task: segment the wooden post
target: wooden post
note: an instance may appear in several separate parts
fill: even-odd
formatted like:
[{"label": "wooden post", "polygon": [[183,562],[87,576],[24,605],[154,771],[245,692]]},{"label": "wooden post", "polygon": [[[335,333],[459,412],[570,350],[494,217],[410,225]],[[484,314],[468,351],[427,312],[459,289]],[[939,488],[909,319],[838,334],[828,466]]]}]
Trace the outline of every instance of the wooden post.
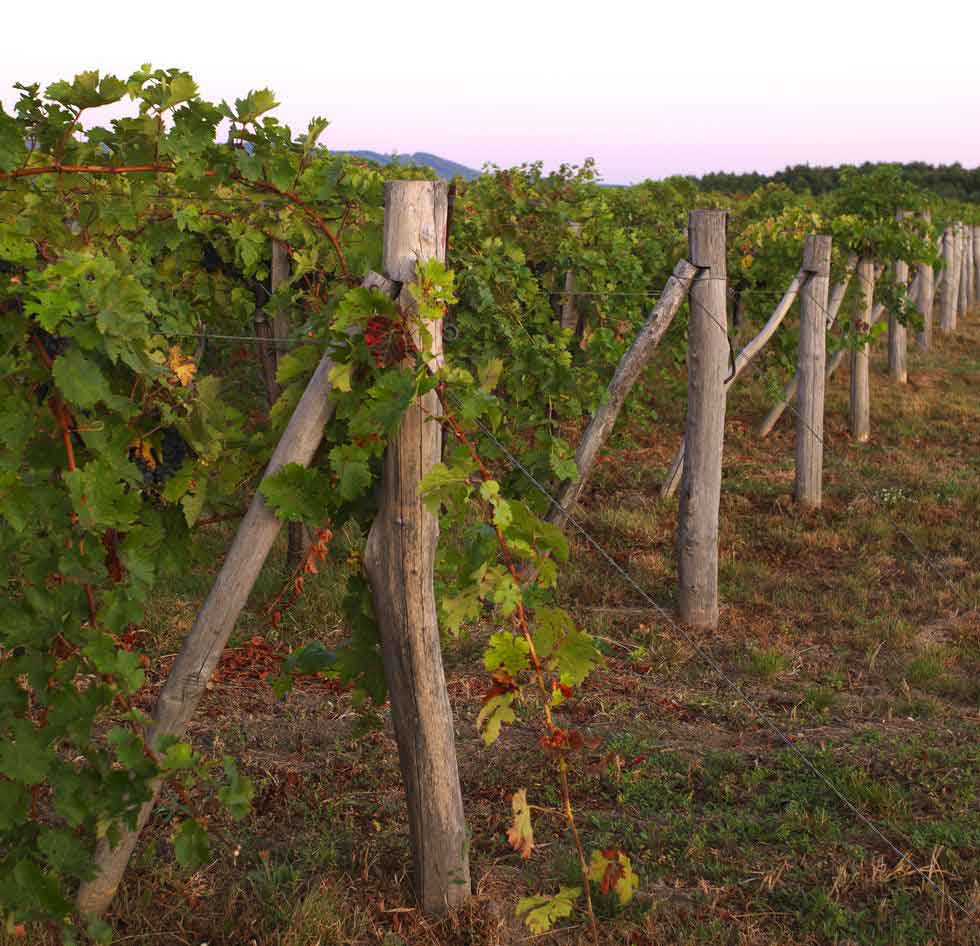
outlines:
[{"label": "wooden post", "polygon": [[677,534],[679,617],[694,627],[714,628],[718,621],[718,530],[726,399],[725,384],[728,354],[727,323],[726,212],[704,209],[689,213],[689,260],[700,270],[690,289],[690,324],[688,348],[688,401],[685,433],[686,455],[681,490]]},{"label": "wooden post", "polygon": [[688,262],[682,259],[676,265],[656,305],[628,351],[622,356],[603,399],[581,439],[575,455],[578,476],[576,482],[567,484],[548,514],[548,520],[563,525],[564,517],[580,496],[591,473],[599,452],[611,433],[626,397],[671,323],[686,295],[697,270]]},{"label": "wooden post", "polygon": [[798,373],[799,381],[797,401],[795,496],[798,502],[807,507],[819,508],[822,500],[823,427],[826,348],[826,329],[832,237],[809,235],[805,239],[803,268],[811,275],[802,289],[798,351]]},{"label": "wooden post", "polygon": [[[440,401],[432,390],[410,405],[386,449],[377,513],[364,549],[364,564],[371,586],[407,802],[416,891],[423,913],[435,916],[463,903],[470,895],[467,834],[457,764],[453,720],[444,675],[434,589],[434,560],[438,537],[438,519],[421,503],[421,479],[441,459]],[[383,255],[385,274],[404,285],[399,304],[409,312],[414,304],[407,287],[416,279],[416,262],[434,258],[445,260],[447,189],[445,181],[393,181],[386,184]],[[442,344],[441,321],[430,322],[434,362],[441,360]]]},{"label": "wooden post", "polygon": [[[564,277],[564,290],[565,294],[561,308],[560,323],[562,328],[574,333],[578,332],[579,316],[574,295],[575,285],[575,275],[573,267],[569,267],[566,271]],[[576,237],[581,233],[582,225],[577,222],[570,222],[569,227],[570,232]]]},{"label": "wooden post", "polygon": [[974,276],[974,303],[980,304],[980,225],[973,226],[973,254]]},{"label": "wooden post", "polygon": [[[154,749],[164,737],[180,737],[193,716],[218,663],[230,635],[278,535],[282,523],[257,490],[221,568],[182,645],[154,707],[151,727],[146,738],[149,746]],[[308,466],[323,437],[324,427],[334,411],[329,398],[331,387],[329,376],[333,366],[331,355],[324,355],[312,376],[270,460],[263,479],[290,463]],[[113,847],[103,838],[95,854],[95,876],[81,885],[76,900],[81,914],[98,914],[105,910],[115,895],[140,833],[149,818],[162,785],[154,783],[152,797],[139,810],[135,830],[120,824],[118,843]],[[392,283],[373,273],[362,284],[392,294]]]},{"label": "wooden post", "polygon": [[[956,310],[957,320],[961,317],[965,317],[968,307],[968,299],[967,290],[969,278],[967,264],[967,244],[966,229],[963,223],[957,223],[957,264],[959,273],[958,282],[958,297]],[[954,322],[954,331],[957,326]]]},{"label": "wooden post", "polygon": [[955,227],[947,226],[943,235],[943,251],[944,271],[940,291],[939,329],[942,334],[948,334],[954,331],[956,323],[956,309],[958,302],[958,257]]},{"label": "wooden post", "polygon": [[[899,384],[904,384],[908,382],[907,363],[907,333],[905,325],[898,318],[899,313],[889,312],[888,351],[889,376]],[[895,283],[907,290],[909,267],[907,262],[900,260],[894,262],[893,275]],[[904,211],[899,211],[896,218],[901,222],[908,214]]]},{"label": "wooden post", "polygon": [[[926,263],[920,263],[917,270],[918,286],[918,292],[915,297],[916,306],[923,317],[923,328],[918,339],[919,347],[923,350],[927,350],[932,346],[933,323],[933,313],[935,298],[935,274],[932,266]],[[927,223],[931,222],[931,213],[927,210],[920,215]]]},{"label": "wooden post", "polygon": [[[866,341],[852,348],[851,357],[850,411],[850,431],[855,440],[860,443],[867,442],[870,438],[870,344]],[[859,305],[854,321],[854,327],[857,332],[867,332],[871,327],[875,278],[874,261],[869,257],[862,257],[858,263],[857,274],[859,293]]]}]

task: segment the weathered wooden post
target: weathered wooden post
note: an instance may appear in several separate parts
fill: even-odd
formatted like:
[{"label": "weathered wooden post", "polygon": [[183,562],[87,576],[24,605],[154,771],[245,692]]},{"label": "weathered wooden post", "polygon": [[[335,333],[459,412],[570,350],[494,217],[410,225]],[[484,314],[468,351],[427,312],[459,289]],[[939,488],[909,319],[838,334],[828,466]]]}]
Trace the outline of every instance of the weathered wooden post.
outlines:
[{"label": "weathered wooden post", "polygon": [[[560,321],[561,327],[574,333],[578,331],[579,317],[578,309],[575,299],[575,270],[570,266],[564,274],[564,297],[561,308]],[[581,233],[582,225],[577,222],[571,222],[568,229],[576,237]]]},{"label": "weathered wooden post", "polygon": [[[416,891],[423,912],[435,916],[463,903],[470,895],[467,834],[457,764],[454,728],[443,667],[434,588],[434,561],[438,537],[438,520],[421,502],[421,479],[441,459],[440,401],[433,390],[411,403],[386,450],[377,513],[364,549],[364,564],[371,586],[406,795]],[[409,312],[414,304],[407,286],[416,280],[416,263],[435,257],[444,261],[448,187],[444,181],[393,181],[386,184],[383,258],[385,275],[404,285],[398,301]],[[433,364],[441,363],[442,345],[441,320],[425,326],[432,336]]]},{"label": "weathered wooden post", "polygon": [[[908,382],[907,361],[907,333],[905,325],[899,320],[899,313],[892,311],[889,315],[888,344],[888,361],[890,377],[901,385]],[[907,289],[909,273],[909,267],[907,262],[902,260],[896,260],[893,267],[893,276],[895,283],[903,289]],[[900,223],[907,215],[907,211],[898,211],[897,218]]]},{"label": "weathered wooden post", "polygon": [[[851,356],[850,404],[850,431],[855,440],[862,443],[870,440],[870,346],[867,340],[852,347]],[[873,295],[875,282],[874,261],[865,256],[859,260],[857,271],[859,302],[853,325],[857,333],[868,333],[872,324]]]},{"label": "weathered wooden post", "polygon": [[805,238],[803,267],[810,275],[802,290],[798,350],[798,375],[796,445],[796,472],[795,493],[797,501],[806,507],[819,508],[822,500],[823,427],[826,354],[826,314],[828,306],[830,265],[832,238],[828,236],[809,235]]},{"label": "weathered wooden post", "polygon": [[939,323],[940,333],[948,334],[955,330],[956,322],[956,308],[958,304],[958,279],[959,275],[958,252],[955,227],[951,225],[945,228],[943,236],[943,251],[944,271],[940,289],[940,302]]},{"label": "weathered wooden post", "polygon": [[980,225],[973,226],[973,254],[974,276],[974,303],[980,303]]},{"label": "weathered wooden post", "polygon": [[718,621],[718,529],[726,400],[725,381],[728,353],[727,325],[726,212],[704,209],[689,213],[689,260],[700,270],[690,289],[690,323],[688,349],[688,402],[685,432],[686,460],[682,477],[677,535],[679,617],[695,627],[714,628]]},{"label": "weathered wooden post", "polygon": [[[958,293],[956,309],[956,320],[966,315],[968,304],[967,288],[969,276],[967,270],[967,251],[966,228],[960,221],[957,225],[957,250],[958,284]],[[954,321],[954,331],[957,325]]]},{"label": "weathered wooden post", "polygon": [[[919,264],[917,272],[918,282],[918,292],[915,298],[916,306],[922,315],[923,319],[923,328],[918,338],[919,347],[924,350],[928,350],[932,346],[933,323],[933,313],[935,297],[935,276],[933,266],[924,262]],[[921,218],[927,223],[931,222],[931,212],[927,210],[921,213]]]}]

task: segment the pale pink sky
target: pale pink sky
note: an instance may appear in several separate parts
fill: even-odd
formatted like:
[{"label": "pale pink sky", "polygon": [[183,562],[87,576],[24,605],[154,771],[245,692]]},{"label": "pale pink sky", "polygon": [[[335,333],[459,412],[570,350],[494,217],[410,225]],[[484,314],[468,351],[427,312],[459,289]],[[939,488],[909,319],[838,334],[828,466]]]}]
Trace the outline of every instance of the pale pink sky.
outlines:
[{"label": "pale pink sky", "polygon": [[96,5],[53,0],[5,9],[0,28],[0,98],[9,110],[15,98],[13,81],[50,82],[90,67],[126,76],[143,62],[189,69],[207,98],[232,98],[258,86],[274,88],[282,105],[276,114],[298,131],[314,113],[332,120],[323,141],[329,148],[433,152],[476,168],[488,160],[505,166],[539,158],[549,166],[595,157],[606,180],[621,182],[711,170],[773,170],[789,164],[904,160],[980,165],[980,3],[928,4],[872,0],[828,0],[807,4],[752,0],[665,5],[611,0],[601,3],[498,0],[477,5],[467,0],[320,4],[206,0]]}]

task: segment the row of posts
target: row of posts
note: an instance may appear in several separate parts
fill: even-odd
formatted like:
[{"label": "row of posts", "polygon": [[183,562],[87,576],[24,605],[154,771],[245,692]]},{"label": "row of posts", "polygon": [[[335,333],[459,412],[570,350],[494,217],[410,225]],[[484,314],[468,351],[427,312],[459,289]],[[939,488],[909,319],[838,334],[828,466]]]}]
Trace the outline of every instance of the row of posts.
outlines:
[{"label": "row of posts", "polygon": [[[718,529],[729,350],[726,295],[726,213],[722,211],[694,211],[689,218],[689,260],[699,269],[690,291],[690,321],[688,351],[688,409],[685,432],[686,455],[681,483],[677,538],[679,617],[694,627],[715,628],[718,620]],[[835,304],[829,305],[832,238],[811,234],[805,238],[803,268],[807,276],[801,290],[796,397],[795,498],[803,507],[818,508],[822,501],[822,485],[825,383],[840,358],[827,365],[826,338]],[[940,247],[945,264],[939,282],[939,332],[955,333],[958,318],[980,301],[980,228],[957,223],[945,229]],[[851,348],[850,432],[856,442],[868,442],[871,433],[869,340]],[[883,271],[870,256],[856,260],[858,299],[853,328],[866,334],[884,310],[874,305],[874,286]],[[932,345],[935,286],[932,265],[919,263],[911,298],[925,318],[918,345],[925,350]],[[889,373],[898,383],[907,383],[907,332],[897,313],[889,314]],[[893,278],[908,289],[909,265],[901,261],[894,264]],[[847,287],[847,279],[834,289],[839,302]]]}]

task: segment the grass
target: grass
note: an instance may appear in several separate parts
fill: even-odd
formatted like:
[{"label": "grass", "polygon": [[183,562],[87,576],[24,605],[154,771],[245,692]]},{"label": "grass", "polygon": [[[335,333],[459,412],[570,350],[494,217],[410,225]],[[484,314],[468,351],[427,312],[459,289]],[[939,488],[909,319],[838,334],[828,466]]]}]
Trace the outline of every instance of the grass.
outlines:
[{"label": "grass", "polygon": [[[557,714],[602,741],[592,756],[573,767],[572,790],[587,847],[617,846],[629,854],[642,879],[636,899],[624,909],[602,895],[596,901],[607,944],[881,944],[977,944],[979,923],[965,919],[952,904],[980,908],[980,364],[980,332],[973,318],[956,339],[938,338],[934,353],[913,355],[910,385],[902,389],[888,381],[879,355],[873,378],[873,440],[853,445],[846,433],[847,372],[843,369],[828,390],[824,508],[807,513],[792,503],[792,419],[788,415],[764,443],[752,431],[768,407],[760,386],[745,378],[730,394],[721,516],[720,575],[723,609],[718,631],[691,634],[830,781],[816,778],[804,760],[777,741],[672,628],[584,543],[576,541],[559,590],[564,603],[602,643],[606,664]],[[395,746],[387,713],[365,726],[346,695],[328,687],[302,685],[281,703],[259,684],[221,676],[206,698],[191,734],[197,749],[211,756],[233,751],[257,786],[255,810],[242,824],[221,823],[238,853],[218,843],[214,862],[190,876],[175,867],[170,842],[175,806],[164,796],[111,913],[121,943],[298,946],[573,944],[588,942],[582,916],[574,914],[556,933],[533,940],[513,914],[518,898],[579,882],[573,850],[558,818],[535,814],[537,852],[522,863],[504,838],[511,792],[525,786],[532,804],[555,806],[559,797],[531,730],[511,726],[493,748],[484,748],[473,727],[487,683],[480,666],[482,628],[469,639],[448,643],[446,661],[471,843],[473,906],[438,924],[425,921],[413,907],[405,814]],[[682,429],[683,406],[650,385],[578,509],[584,524],[655,600],[669,609],[675,582],[673,543],[676,503],[658,501],[656,471],[666,468]],[[337,581],[360,537],[341,536],[330,561],[274,630],[262,610],[284,581],[281,548],[265,571],[231,643],[240,647],[256,636],[277,646],[343,638]],[[231,532],[215,528],[198,569],[159,594],[140,636],[156,687],[202,599]],[[854,802],[909,858],[901,857],[838,799],[832,784]],[[928,870],[932,886],[911,865]]]}]

